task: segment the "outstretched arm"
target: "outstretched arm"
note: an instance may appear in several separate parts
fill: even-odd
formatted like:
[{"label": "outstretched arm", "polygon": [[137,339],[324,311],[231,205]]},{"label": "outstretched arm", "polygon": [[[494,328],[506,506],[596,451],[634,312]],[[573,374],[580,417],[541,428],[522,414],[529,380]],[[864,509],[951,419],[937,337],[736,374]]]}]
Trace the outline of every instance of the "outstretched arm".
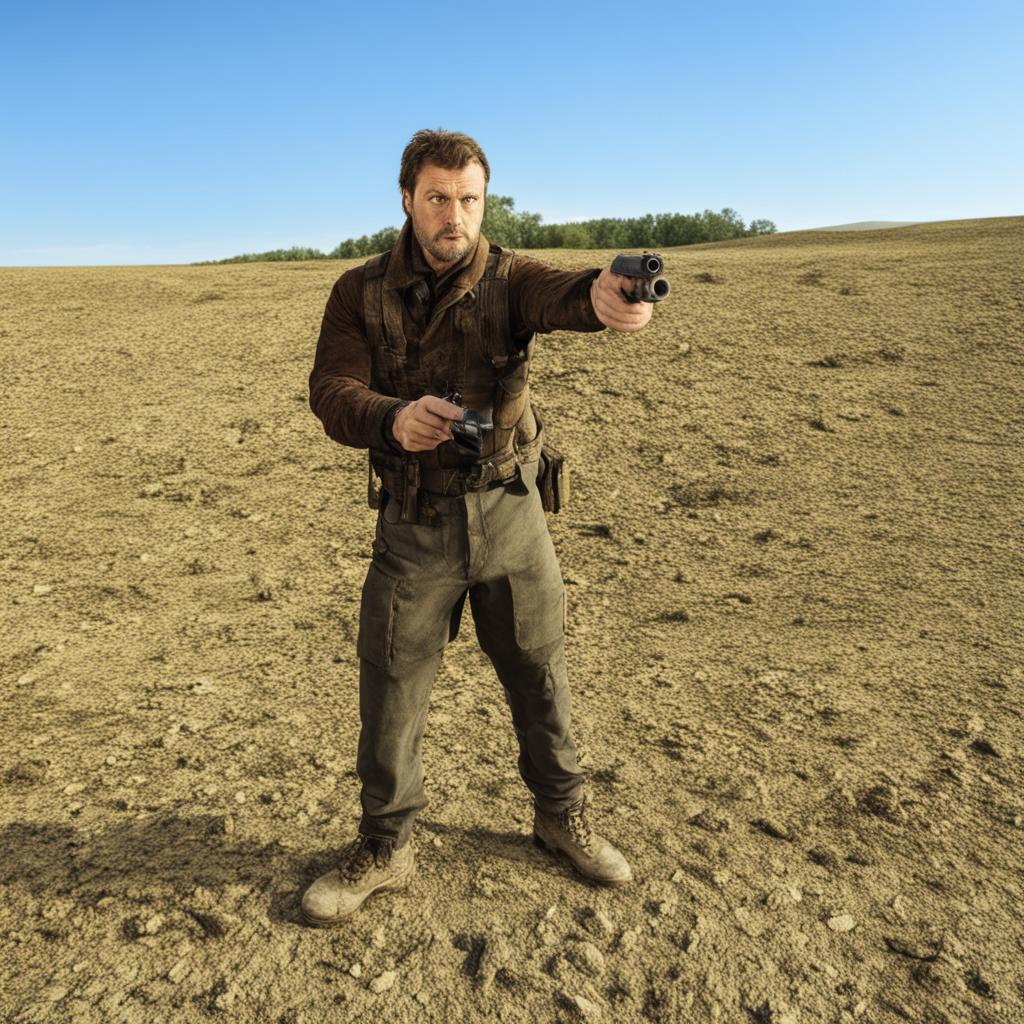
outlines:
[{"label": "outstretched arm", "polygon": [[637,284],[635,279],[611,273],[610,269],[593,268],[582,271],[564,271],[553,268],[531,257],[517,254],[513,263],[510,278],[510,309],[513,329],[516,334],[532,332],[544,333],[559,330],[594,332],[609,328],[625,331],[640,330],[651,318],[651,303],[628,303],[619,292],[620,286],[631,293]]}]

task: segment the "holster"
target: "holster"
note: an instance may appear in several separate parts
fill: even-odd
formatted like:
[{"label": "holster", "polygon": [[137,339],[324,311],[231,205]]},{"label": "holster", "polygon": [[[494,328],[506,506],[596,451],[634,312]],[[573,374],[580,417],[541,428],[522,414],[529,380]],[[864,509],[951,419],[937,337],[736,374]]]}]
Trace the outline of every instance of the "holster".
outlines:
[{"label": "holster", "polygon": [[567,506],[569,495],[569,483],[567,463],[564,454],[545,442],[541,449],[537,484],[544,510],[557,513]]}]

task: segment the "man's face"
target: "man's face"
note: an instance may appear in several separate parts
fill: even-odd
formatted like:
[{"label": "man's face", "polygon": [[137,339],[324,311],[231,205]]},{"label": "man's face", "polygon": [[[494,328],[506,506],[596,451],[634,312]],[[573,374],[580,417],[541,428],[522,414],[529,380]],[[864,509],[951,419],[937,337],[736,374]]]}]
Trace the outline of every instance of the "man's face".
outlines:
[{"label": "man's face", "polygon": [[450,170],[428,163],[421,167],[412,194],[403,189],[403,207],[412,220],[412,228],[430,266],[436,271],[441,271],[459,261],[476,248],[484,212],[485,177],[481,164],[474,159],[460,170]]}]

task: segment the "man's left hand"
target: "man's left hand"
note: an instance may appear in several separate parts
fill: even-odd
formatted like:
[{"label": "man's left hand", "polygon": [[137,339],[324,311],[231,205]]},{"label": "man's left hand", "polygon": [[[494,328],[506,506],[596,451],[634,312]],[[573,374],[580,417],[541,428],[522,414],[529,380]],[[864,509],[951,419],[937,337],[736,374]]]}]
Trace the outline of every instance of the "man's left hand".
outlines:
[{"label": "man's left hand", "polygon": [[591,285],[591,301],[598,319],[608,327],[619,331],[630,332],[642,329],[650,321],[653,310],[653,303],[645,302],[630,303],[621,296],[620,288],[631,294],[640,283],[640,280],[613,273],[606,267]]}]

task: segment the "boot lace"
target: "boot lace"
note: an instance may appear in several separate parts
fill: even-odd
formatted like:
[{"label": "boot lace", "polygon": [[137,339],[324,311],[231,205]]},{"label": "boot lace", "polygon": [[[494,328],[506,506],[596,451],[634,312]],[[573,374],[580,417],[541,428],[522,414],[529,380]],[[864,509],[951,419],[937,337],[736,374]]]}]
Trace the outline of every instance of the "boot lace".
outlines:
[{"label": "boot lace", "polygon": [[341,878],[352,883],[357,883],[372,867],[383,868],[389,863],[394,847],[393,842],[359,834],[343,851],[337,866]]},{"label": "boot lace", "polygon": [[587,802],[585,798],[560,812],[558,818],[560,826],[571,835],[574,841],[583,849],[589,851],[593,842],[593,831],[587,816]]}]

